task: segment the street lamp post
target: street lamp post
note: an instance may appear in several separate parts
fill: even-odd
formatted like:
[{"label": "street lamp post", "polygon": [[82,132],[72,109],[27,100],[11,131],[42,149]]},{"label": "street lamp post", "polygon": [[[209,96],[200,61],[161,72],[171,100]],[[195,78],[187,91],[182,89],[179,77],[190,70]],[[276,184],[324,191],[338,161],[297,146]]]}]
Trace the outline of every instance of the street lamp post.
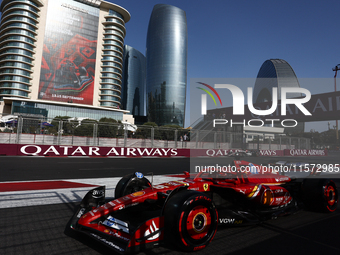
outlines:
[{"label": "street lamp post", "polygon": [[[333,71],[335,71],[334,80],[334,88],[336,93],[337,90],[336,85],[337,71],[340,70],[340,64],[337,65],[337,67],[336,65],[334,69],[333,67]],[[336,120],[336,143],[338,144],[339,139],[338,130],[338,120]]]}]

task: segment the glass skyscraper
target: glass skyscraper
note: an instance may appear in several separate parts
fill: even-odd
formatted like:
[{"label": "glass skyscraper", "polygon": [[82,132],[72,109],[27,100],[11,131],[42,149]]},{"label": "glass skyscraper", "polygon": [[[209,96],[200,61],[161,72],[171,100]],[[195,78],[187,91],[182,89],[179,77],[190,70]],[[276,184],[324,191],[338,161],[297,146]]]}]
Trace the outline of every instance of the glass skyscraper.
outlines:
[{"label": "glass skyscraper", "polygon": [[155,122],[159,125],[175,124],[184,127],[187,74],[187,28],[186,15],[184,11],[174,6],[163,4],[156,4],[153,9],[148,26],[146,55],[147,61],[147,76],[146,80],[147,90],[147,108],[149,121]]},{"label": "glass skyscraper", "polygon": [[144,55],[140,52],[132,47],[125,45],[124,50],[124,61],[123,72],[122,95],[122,108],[129,111],[134,117],[139,116],[146,116],[146,88],[145,84],[146,80],[146,59]]}]

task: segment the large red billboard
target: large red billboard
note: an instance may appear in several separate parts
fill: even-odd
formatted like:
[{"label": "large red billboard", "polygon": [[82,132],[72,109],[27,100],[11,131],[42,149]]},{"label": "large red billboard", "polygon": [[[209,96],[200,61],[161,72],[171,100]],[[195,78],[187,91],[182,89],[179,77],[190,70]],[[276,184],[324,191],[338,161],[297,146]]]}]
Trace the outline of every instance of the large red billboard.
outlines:
[{"label": "large red billboard", "polygon": [[40,99],[65,102],[69,102],[92,105],[93,101],[94,80],[96,56],[99,8],[92,7],[72,0],[49,0],[48,6],[46,26],[44,42],[38,98]]}]

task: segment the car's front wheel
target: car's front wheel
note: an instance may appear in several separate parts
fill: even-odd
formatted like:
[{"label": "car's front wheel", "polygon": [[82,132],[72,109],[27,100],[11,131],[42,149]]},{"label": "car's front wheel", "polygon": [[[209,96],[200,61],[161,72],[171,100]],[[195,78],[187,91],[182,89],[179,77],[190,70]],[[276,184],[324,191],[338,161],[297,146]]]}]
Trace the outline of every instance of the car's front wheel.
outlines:
[{"label": "car's front wheel", "polygon": [[117,184],[115,190],[115,199],[122,197],[126,195],[131,194],[135,192],[140,191],[146,188],[151,187],[151,184],[148,179],[143,176],[144,175],[138,172],[135,172],[135,173],[124,176]]},{"label": "car's front wheel", "polygon": [[193,251],[205,248],[212,240],[217,230],[218,218],[215,206],[210,197],[200,192],[194,191],[189,191],[185,190],[178,193],[171,197],[167,204],[166,203],[164,212],[165,222],[165,240],[177,246],[181,249],[187,251]]}]

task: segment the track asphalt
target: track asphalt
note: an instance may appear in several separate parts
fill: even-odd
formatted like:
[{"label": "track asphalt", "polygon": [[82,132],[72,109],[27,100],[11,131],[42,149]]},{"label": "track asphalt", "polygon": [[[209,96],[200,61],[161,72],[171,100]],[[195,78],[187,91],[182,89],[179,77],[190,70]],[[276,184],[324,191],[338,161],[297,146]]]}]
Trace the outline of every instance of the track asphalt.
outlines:
[{"label": "track asphalt", "polygon": [[[0,157],[0,254],[13,255],[97,255],[116,254],[92,240],[80,237],[71,237],[65,234],[65,227],[78,203],[92,186],[107,185],[107,197],[113,197],[116,184],[122,175],[136,171],[146,172],[154,171],[154,184],[166,181],[163,174],[178,174],[187,169],[190,163],[188,159],[61,159],[7,158]],[[339,230],[340,226],[340,209],[332,214],[312,212],[301,210],[297,214],[268,221],[254,226],[219,228],[213,241],[206,249],[190,254],[197,255],[225,254],[229,255],[260,254],[290,255],[301,254],[340,254]],[[138,255],[180,255],[189,254],[175,250],[171,247],[157,247]],[[320,158],[320,161],[340,162],[338,155],[328,158]],[[259,162],[269,159],[253,158]],[[293,160],[308,161],[308,159],[296,158]]]},{"label": "track asphalt", "polygon": [[[114,177],[112,178],[102,178],[80,179],[56,180],[39,181],[5,182],[0,183],[0,209],[5,208],[9,208],[31,206],[52,204],[65,203],[71,203],[80,202],[85,195],[91,188],[99,186],[106,186],[106,190],[107,198],[113,198],[116,185],[121,178],[122,177]],[[159,175],[157,176],[153,176],[153,183],[158,184],[173,180],[177,180],[180,178]]]}]

